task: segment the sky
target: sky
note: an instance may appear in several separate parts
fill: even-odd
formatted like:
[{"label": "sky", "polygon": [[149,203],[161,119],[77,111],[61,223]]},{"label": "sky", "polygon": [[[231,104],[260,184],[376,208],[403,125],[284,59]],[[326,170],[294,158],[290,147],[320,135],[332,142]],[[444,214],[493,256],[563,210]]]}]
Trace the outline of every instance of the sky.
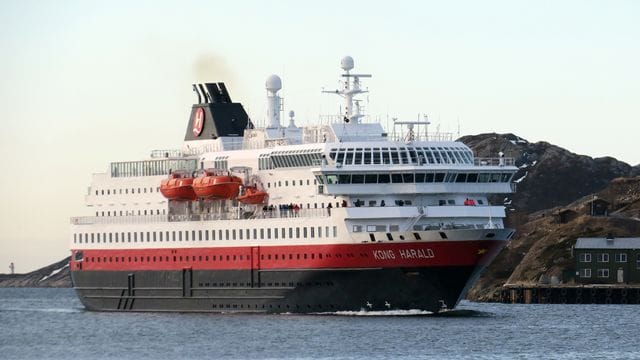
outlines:
[{"label": "sky", "polygon": [[110,162],[146,159],[152,149],[180,148],[191,106],[196,100],[191,83],[225,81],[234,101],[242,102],[255,123],[263,122],[266,111],[264,82],[271,73],[282,77],[285,113],[294,109],[298,124],[312,124],[319,115],[338,113],[341,99],[319,92],[337,87],[340,59],[347,54],[355,58],[355,72],[374,74],[364,84],[370,91],[363,106],[372,117],[413,120],[426,113],[435,127],[464,135],[490,132],[514,133],[530,141],[546,141],[591,157],[612,156],[633,166],[640,163],[637,142],[640,124],[640,1],[316,1],[92,1],[0,0],[0,148],[6,173],[0,179],[0,273],[9,272],[9,263],[14,261],[17,273],[30,271],[68,256],[69,217],[87,214],[83,201],[93,173],[105,172]]}]

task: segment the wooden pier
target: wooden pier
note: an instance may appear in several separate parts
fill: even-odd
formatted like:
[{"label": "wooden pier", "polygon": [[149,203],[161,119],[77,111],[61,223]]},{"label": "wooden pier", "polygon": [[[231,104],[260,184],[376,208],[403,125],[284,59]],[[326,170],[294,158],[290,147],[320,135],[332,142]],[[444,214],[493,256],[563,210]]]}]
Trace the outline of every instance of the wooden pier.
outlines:
[{"label": "wooden pier", "polygon": [[500,293],[500,302],[504,303],[523,304],[640,304],[640,285],[537,285],[505,284]]}]

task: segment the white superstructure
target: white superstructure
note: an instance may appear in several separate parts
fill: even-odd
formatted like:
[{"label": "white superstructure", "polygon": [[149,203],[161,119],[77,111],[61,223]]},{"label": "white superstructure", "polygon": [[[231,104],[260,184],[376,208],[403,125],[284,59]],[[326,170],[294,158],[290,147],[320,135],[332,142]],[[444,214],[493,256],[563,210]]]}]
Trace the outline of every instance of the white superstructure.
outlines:
[{"label": "white superstructure", "polygon": [[[108,172],[94,175],[86,199],[91,216],[72,218],[72,248],[144,248],[151,244],[155,247],[257,245],[297,243],[302,239],[312,243],[350,243],[394,241],[408,239],[462,239],[471,240],[497,236],[510,238],[511,231],[503,235],[504,206],[491,204],[489,195],[514,192],[512,177],[516,170],[512,160],[501,157],[477,159],[465,144],[452,140],[451,135],[414,132],[415,122],[406,122],[407,130],[389,134],[379,123],[365,123],[356,96],[365,92],[361,87],[361,79],[372,75],[351,73],[354,59],[345,56],[341,63],[344,81],[343,88],[329,93],[341,95],[346,99],[346,113],[336,122],[325,125],[297,127],[291,110],[289,126],[281,125],[282,102],[278,94],[283,82],[276,74],[267,79],[268,120],[266,128],[247,128],[242,136],[225,136],[185,140],[181,150],[157,150],[147,160],[112,163]],[[268,193],[268,202],[258,205],[245,205],[235,199],[221,200],[169,201],[160,192],[160,182],[171,172],[181,170],[191,173],[203,169],[216,169],[240,177],[246,186],[253,185]],[[200,98],[212,98],[211,89],[194,86]]]}]

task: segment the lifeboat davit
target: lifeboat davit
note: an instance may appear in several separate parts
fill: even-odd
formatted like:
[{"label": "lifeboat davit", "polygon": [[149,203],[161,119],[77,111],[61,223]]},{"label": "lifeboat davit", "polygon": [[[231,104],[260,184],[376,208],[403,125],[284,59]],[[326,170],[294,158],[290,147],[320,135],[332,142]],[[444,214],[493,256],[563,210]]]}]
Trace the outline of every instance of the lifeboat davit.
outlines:
[{"label": "lifeboat davit", "polygon": [[206,171],[200,176],[194,179],[192,187],[197,197],[208,199],[233,199],[238,196],[240,187],[242,185],[242,181],[239,177],[230,175],[221,175]]},{"label": "lifeboat davit", "polygon": [[189,201],[196,200],[196,195],[192,187],[192,185],[194,178],[179,172],[173,172],[168,176],[170,177],[161,181],[160,190],[163,196],[170,200],[180,200],[184,201],[189,200]]},{"label": "lifeboat davit", "polygon": [[245,187],[243,195],[238,196],[238,201],[245,204],[260,204],[264,203],[268,195],[264,190],[258,190],[256,186],[249,186]]}]

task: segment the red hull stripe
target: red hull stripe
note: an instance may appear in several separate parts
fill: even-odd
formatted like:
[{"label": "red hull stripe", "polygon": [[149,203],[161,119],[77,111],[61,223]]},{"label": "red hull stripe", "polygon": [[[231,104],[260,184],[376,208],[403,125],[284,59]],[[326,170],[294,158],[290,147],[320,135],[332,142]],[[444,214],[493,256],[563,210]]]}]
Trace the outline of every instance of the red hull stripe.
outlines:
[{"label": "red hull stripe", "polygon": [[496,240],[482,240],[480,241],[454,241],[411,243],[379,243],[289,246],[234,247],[220,248],[129,249],[99,250],[72,250],[72,259],[76,258],[76,252],[82,251],[83,261],[71,261],[71,270],[120,271],[164,270],[181,270],[187,268],[195,270],[285,270],[308,269],[352,268],[430,267],[486,265],[507,242]]}]

